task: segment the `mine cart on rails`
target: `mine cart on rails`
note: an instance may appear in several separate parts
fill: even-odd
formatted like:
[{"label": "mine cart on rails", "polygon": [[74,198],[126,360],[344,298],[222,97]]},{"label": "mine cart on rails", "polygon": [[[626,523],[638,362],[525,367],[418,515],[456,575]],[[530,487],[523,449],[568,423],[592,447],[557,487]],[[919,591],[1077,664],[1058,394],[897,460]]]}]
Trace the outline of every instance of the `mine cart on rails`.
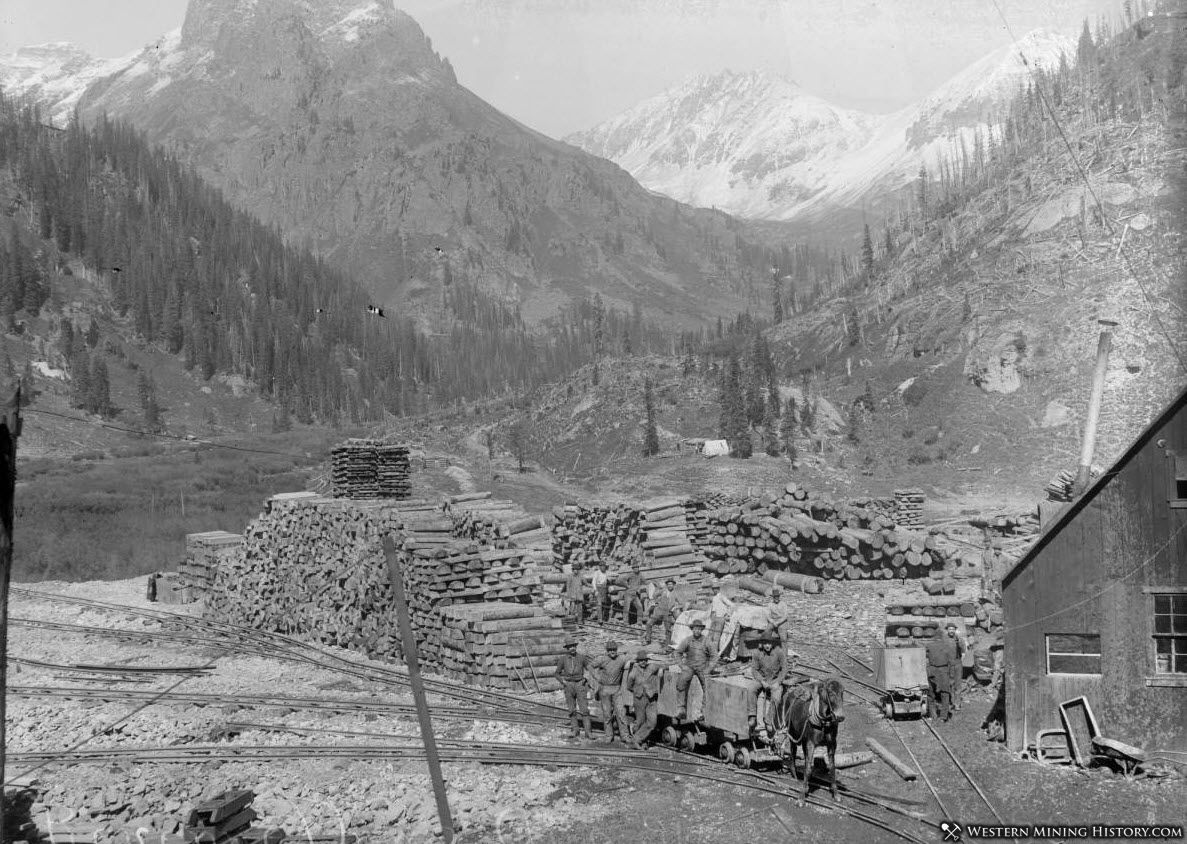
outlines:
[{"label": "mine cart on rails", "polygon": [[927,712],[930,687],[928,679],[926,650],[922,647],[879,647],[874,649],[875,685],[882,690],[881,704],[884,715],[889,719],[908,716],[921,717]]},{"label": "mine cart on rails", "polygon": [[[728,673],[721,676],[709,675],[707,689],[702,690],[698,679],[693,678],[689,689],[688,708],[685,719],[677,720],[682,701],[676,687],[681,667],[674,665],[663,669],[657,707],[661,741],[666,745],[686,750],[699,748],[716,749],[716,754],[723,762],[745,768],[764,763],[782,763],[782,757],[774,746],[773,737],[761,732],[752,733],[749,726],[749,680],[744,672]],[[770,704],[765,695],[759,697],[758,724],[764,723],[764,707]],[[784,694],[795,694],[795,687],[786,687]]]}]

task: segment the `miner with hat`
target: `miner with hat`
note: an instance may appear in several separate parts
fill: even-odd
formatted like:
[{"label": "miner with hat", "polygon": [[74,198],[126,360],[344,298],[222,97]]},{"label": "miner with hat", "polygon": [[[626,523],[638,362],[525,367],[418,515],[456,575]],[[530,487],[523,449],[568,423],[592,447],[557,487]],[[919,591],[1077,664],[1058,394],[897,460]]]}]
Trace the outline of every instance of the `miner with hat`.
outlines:
[{"label": "miner with hat", "polygon": [[929,640],[926,647],[928,676],[931,689],[930,715],[934,719],[938,718],[943,721],[948,721],[951,716],[951,706],[955,672],[959,671],[960,660],[956,636],[957,627],[955,622],[948,622],[944,633],[939,633]]},{"label": "miner with hat", "polygon": [[651,606],[644,633],[644,644],[650,644],[652,639],[652,629],[659,624],[663,625],[665,638],[664,642],[665,648],[670,645],[672,630],[678,606],[675,594],[676,581],[670,578],[665,581],[664,588],[656,594]]},{"label": "miner with hat", "polygon": [[783,592],[779,586],[773,586],[770,595],[771,602],[767,609],[768,623],[768,630],[774,630],[779,642],[786,641],[789,618],[789,608],[781,602]]},{"label": "miner with hat", "polygon": [[704,635],[705,623],[698,619],[690,623],[691,635],[685,638],[676,649],[677,655],[682,658],[683,664],[676,686],[676,691],[681,703],[676,720],[684,720],[688,709],[688,694],[693,676],[698,677],[703,693],[708,689],[707,675],[715,669],[718,657],[717,649]]},{"label": "miner with hat", "polygon": [[578,652],[576,639],[570,638],[564,642],[565,653],[557,667],[556,676],[562,685],[571,723],[571,737],[578,736],[578,713],[583,721],[585,738],[592,739],[590,715],[588,705],[586,671],[588,667],[587,657]]},{"label": "miner with hat", "polygon": [[783,682],[786,675],[786,654],[782,646],[775,648],[780,641],[774,630],[768,629],[761,636],[758,649],[752,653],[748,671],[750,683],[748,691],[749,715],[749,725],[752,732],[757,728],[757,708],[758,696],[764,691],[767,695],[768,701],[764,721],[764,725],[769,734],[774,732],[772,713],[777,710],[783,695]]},{"label": "miner with hat", "polygon": [[634,719],[631,730],[630,746],[640,748],[647,740],[656,727],[658,711],[658,696],[660,689],[660,671],[663,666],[651,664],[650,655],[646,649],[640,649],[623,685],[623,696],[629,695],[633,699]]},{"label": "miner with hat", "polygon": [[624,655],[620,655],[618,642],[611,640],[605,644],[606,654],[591,661],[593,674],[598,683],[597,695],[601,709],[607,743],[613,742],[616,722],[619,734],[625,743],[630,735],[627,725],[627,718],[625,710],[625,700],[621,690],[627,660]]}]

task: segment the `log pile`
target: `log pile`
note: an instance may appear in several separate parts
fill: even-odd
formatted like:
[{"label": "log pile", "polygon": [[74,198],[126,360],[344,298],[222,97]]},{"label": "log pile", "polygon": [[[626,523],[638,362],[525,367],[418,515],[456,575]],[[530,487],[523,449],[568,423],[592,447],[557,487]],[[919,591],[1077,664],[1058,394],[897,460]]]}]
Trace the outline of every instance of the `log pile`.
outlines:
[{"label": "log pile", "polygon": [[175,588],[189,588],[194,599],[201,597],[209,588],[219,567],[239,553],[244,541],[243,535],[230,533],[225,531],[210,531],[198,533],[187,534],[185,540],[186,555],[184,561],[179,563],[176,577],[171,579]]},{"label": "log pile", "polygon": [[682,582],[699,582],[702,577],[703,552],[696,545],[693,533],[694,521],[689,518],[686,503],[680,498],[652,499],[639,505],[639,542],[642,550],[640,564],[641,574],[644,582],[661,581],[672,578]]},{"label": "log pile", "polygon": [[561,687],[555,676],[555,668],[564,653],[564,634],[560,619],[546,615],[538,606],[483,602],[443,607],[440,612],[442,627],[440,635],[440,663],[443,673],[448,677],[487,688],[512,689],[526,693],[557,690]]},{"label": "log pile", "polygon": [[1022,537],[1031,536],[1038,533],[1040,529],[1040,521],[1036,512],[1029,513],[1003,514],[986,518],[975,518],[969,519],[969,524],[999,537]]},{"label": "log pile", "polygon": [[923,525],[923,514],[924,490],[916,488],[894,489],[895,507],[895,521],[899,526],[910,527],[919,527]]},{"label": "log pile", "polygon": [[552,550],[552,536],[546,516],[529,514],[513,502],[490,498],[492,494],[488,491],[462,494],[447,498],[444,504],[444,512],[454,523],[454,535],[459,538],[479,541],[497,548],[524,548],[533,562],[546,562],[550,559]]},{"label": "log pile", "polygon": [[945,596],[926,597],[918,596],[898,600],[887,604],[885,641],[888,646],[918,645],[939,634],[949,620],[955,620],[966,630],[974,626],[987,630],[1000,626],[1003,618],[1000,608],[967,597]]},{"label": "log pile", "polygon": [[739,506],[709,511],[704,551],[709,559],[703,568],[717,574],[764,574],[771,570],[838,579],[923,578],[943,569],[948,557],[932,535],[896,529],[888,518],[872,508],[809,497],[807,491],[790,483],[779,496],[767,495]]},{"label": "log pile", "polygon": [[403,499],[408,498],[410,493],[411,473],[408,447],[376,440],[350,439],[331,449],[331,477],[334,498],[363,499],[388,498]]},{"label": "log pile", "polygon": [[553,562],[558,568],[575,563],[589,565],[604,560],[612,567],[629,567],[642,561],[642,549],[640,543],[640,509],[624,503],[613,505],[592,505],[570,503],[553,509],[555,520],[552,532],[553,542]]},{"label": "log pile", "polygon": [[247,525],[241,551],[218,568],[207,596],[206,611],[216,619],[325,644],[355,649],[375,658],[398,658],[401,652],[388,575],[381,545],[383,535],[399,533],[401,518],[393,503],[382,501],[357,502],[317,497],[270,501],[265,513]]}]

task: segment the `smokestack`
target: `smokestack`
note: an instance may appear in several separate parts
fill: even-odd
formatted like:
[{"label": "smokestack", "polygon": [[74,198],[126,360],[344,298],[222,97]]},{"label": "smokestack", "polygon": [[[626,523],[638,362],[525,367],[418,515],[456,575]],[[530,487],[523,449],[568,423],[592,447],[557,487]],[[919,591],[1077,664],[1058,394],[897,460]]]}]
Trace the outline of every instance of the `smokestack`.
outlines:
[{"label": "smokestack", "polygon": [[1089,486],[1091,466],[1095,448],[1098,423],[1112,339],[1111,331],[1118,323],[1109,319],[1097,319],[1102,328],[1099,338],[1095,370],[1077,475],[1073,487],[1073,497],[1079,497]]}]

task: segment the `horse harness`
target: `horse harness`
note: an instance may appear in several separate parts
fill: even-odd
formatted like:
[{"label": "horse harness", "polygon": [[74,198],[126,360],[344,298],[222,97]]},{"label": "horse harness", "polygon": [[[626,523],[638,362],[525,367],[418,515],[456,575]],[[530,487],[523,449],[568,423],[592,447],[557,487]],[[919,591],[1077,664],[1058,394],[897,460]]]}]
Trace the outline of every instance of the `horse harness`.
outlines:
[{"label": "horse harness", "polygon": [[822,714],[821,700],[823,687],[821,687],[811,695],[808,710],[808,717],[805,721],[799,737],[793,738],[789,730],[790,720],[776,731],[776,748],[782,744],[778,737],[785,736],[790,744],[801,745],[809,727],[820,730],[836,723],[835,712],[830,708],[827,715]]}]

